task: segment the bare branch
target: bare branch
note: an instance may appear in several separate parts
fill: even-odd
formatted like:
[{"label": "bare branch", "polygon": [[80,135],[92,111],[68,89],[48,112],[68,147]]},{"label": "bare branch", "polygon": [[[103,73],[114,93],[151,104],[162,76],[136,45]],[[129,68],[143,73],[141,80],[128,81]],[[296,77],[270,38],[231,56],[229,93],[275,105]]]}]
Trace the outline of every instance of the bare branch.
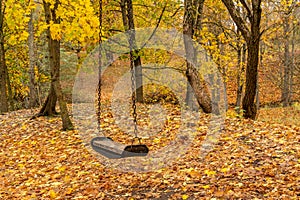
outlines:
[{"label": "bare branch", "polygon": [[253,16],[252,15],[251,11],[249,7],[245,1],[246,0],[240,0],[240,1],[246,10],[247,12],[247,14],[251,21],[252,21]]},{"label": "bare branch", "polygon": [[166,8],[166,3],[165,6],[164,6],[160,16],[157,23],[155,28],[149,38],[144,44],[141,48],[142,49],[146,46],[147,42],[151,40],[151,39],[154,35],[156,32],[158,28],[164,13]]},{"label": "bare branch", "polygon": [[239,29],[246,40],[250,40],[250,32],[244,19],[241,17],[236,8],[233,1],[231,0],[222,0],[222,1],[226,7],[229,12],[231,16],[238,28]]}]

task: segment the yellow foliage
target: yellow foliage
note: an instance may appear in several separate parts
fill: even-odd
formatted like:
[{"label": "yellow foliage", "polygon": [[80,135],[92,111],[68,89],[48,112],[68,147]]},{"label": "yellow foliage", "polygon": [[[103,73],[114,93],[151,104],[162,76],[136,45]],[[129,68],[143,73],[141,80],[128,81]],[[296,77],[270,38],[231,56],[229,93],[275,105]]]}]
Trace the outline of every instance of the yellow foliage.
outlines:
[{"label": "yellow foliage", "polygon": [[60,26],[60,24],[54,24],[52,20],[50,23],[50,31],[52,39],[60,40],[62,37],[62,30]]}]

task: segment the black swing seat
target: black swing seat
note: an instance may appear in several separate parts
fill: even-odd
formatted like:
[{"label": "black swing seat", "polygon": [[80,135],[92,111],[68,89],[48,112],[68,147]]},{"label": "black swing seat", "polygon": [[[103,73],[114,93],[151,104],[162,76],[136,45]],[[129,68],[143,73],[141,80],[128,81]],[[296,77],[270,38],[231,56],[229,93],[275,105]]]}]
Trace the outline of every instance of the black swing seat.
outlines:
[{"label": "black swing seat", "polygon": [[104,156],[110,159],[116,159],[129,157],[140,156],[145,156],[148,154],[149,150],[147,146],[142,144],[136,145],[128,145],[128,146],[114,142],[110,137],[96,137],[91,140],[91,145],[94,150]]}]

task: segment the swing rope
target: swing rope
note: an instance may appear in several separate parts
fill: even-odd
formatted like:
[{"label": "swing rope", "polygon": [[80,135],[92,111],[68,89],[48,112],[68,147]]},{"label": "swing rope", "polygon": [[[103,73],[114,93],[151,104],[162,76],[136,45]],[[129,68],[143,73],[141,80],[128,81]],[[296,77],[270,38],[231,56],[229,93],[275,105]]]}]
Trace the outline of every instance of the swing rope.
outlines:
[{"label": "swing rope", "polygon": [[[132,45],[130,45],[130,60],[131,60],[130,64],[132,88],[132,104],[134,123],[134,131],[135,137],[132,141],[132,144],[127,146],[115,142],[109,137],[96,137],[91,140],[91,145],[94,150],[104,156],[111,159],[115,159],[128,157],[141,156],[145,156],[148,154],[149,150],[147,146],[142,144],[138,136],[137,131],[137,123],[136,100],[136,96],[135,71],[133,59],[134,54],[132,52]],[[102,34],[103,25],[102,18],[103,11],[102,4],[102,0],[99,0],[99,42],[98,65],[98,74],[97,101],[97,111],[96,109],[98,127],[97,125],[99,134],[101,134],[101,100],[102,72],[101,68],[103,64],[102,59],[103,54],[102,49],[103,51],[102,39],[103,35]],[[137,137],[139,141],[139,145],[133,145],[134,141]]]},{"label": "swing rope", "polygon": [[99,0],[99,39],[98,44],[99,48],[98,59],[98,86],[97,90],[98,94],[97,105],[97,126],[99,134],[101,131],[101,92],[102,80],[101,76],[102,72],[101,68],[102,66],[102,29],[102,14],[103,16],[102,12],[103,8],[102,7],[103,5],[102,0]]},{"label": "swing rope", "polygon": [[[138,139],[140,144],[140,138],[138,136],[137,122],[136,99],[136,87],[135,74],[134,59],[134,52],[132,52],[132,44],[130,41],[130,63],[131,77],[131,81],[132,99],[132,113],[134,125],[134,133],[135,137],[132,142],[133,144],[134,140],[134,139]],[[130,39],[131,41],[131,36]]]},{"label": "swing rope", "polygon": [[[99,134],[101,131],[101,106],[102,78],[102,69],[101,71],[102,65],[102,52],[103,48],[102,46],[102,42],[103,34],[102,36],[103,24],[103,0],[99,0],[99,36],[98,44],[99,48],[98,59],[98,78],[97,99],[97,127]],[[135,139],[138,139],[140,144],[141,142],[139,136],[138,138],[137,117],[137,113],[136,108],[137,110],[136,101],[136,85],[135,74],[136,74],[135,70],[134,61],[135,57],[133,47],[133,40],[134,34],[133,30],[128,34],[130,34],[129,38],[130,52],[130,66],[131,76],[132,104],[132,113],[134,125],[134,134],[135,138],[133,138],[132,143],[133,143]]]}]

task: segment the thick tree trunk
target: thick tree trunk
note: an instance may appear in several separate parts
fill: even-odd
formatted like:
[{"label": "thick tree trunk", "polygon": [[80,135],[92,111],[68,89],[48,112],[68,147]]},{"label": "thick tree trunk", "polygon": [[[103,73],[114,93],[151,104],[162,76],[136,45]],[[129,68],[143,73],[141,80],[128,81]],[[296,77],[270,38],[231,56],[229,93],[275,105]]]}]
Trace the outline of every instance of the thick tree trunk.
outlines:
[{"label": "thick tree trunk", "polygon": [[2,38],[2,33],[0,33],[1,35],[0,44],[1,42],[0,51],[0,87],[0,113],[7,112],[8,112],[8,102],[7,91],[6,76],[7,76],[5,68],[6,68],[5,61],[4,43],[3,39]]},{"label": "thick tree trunk", "polygon": [[143,102],[143,86],[142,65],[141,58],[138,54],[140,53],[136,50],[136,48],[135,27],[134,22],[133,8],[132,4],[132,0],[121,0],[120,5],[122,14],[123,26],[125,27],[125,31],[131,30],[129,38],[129,42],[133,51],[134,52],[130,52],[131,56],[129,57],[134,60],[133,61],[135,69],[135,80],[137,88],[136,89],[136,98],[137,102]]},{"label": "thick tree trunk", "polygon": [[246,71],[246,82],[245,95],[243,99],[243,103],[244,117],[247,118],[254,119],[256,118],[257,110],[255,103],[256,90],[257,86],[257,80],[258,70],[257,72],[259,53],[259,42],[258,37],[253,36],[250,38],[254,38],[248,42],[248,55]]},{"label": "thick tree trunk", "polygon": [[183,26],[184,40],[185,49],[186,53],[187,65],[186,73],[187,79],[194,92],[196,98],[199,105],[205,113],[212,113],[212,104],[207,85],[204,79],[199,77],[199,73],[193,65],[193,64],[197,64],[197,56],[194,48],[192,42],[193,37],[196,30],[198,30],[196,25],[198,24],[197,18],[201,18],[201,13],[197,13],[200,9],[202,11],[204,0],[200,0],[196,1],[186,0],[185,3],[185,9]]},{"label": "thick tree trunk", "polygon": [[32,108],[37,106],[38,104],[38,96],[35,78],[35,73],[34,69],[37,64],[36,63],[35,49],[34,40],[34,34],[33,15],[33,9],[30,14],[30,19],[28,23],[28,29],[29,35],[28,39],[29,55],[29,98],[29,107]]},{"label": "thick tree trunk", "polygon": [[0,0],[0,114],[4,112],[8,112],[8,105],[7,90],[6,77],[8,76],[6,68],[5,59],[4,39],[3,28],[4,12],[5,8],[3,8],[3,2],[4,1]]},{"label": "thick tree trunk", "polygon": [[[60,41],[55,39],[52,39],[51,36],[50,31],[50,27],[49,29],[48,27],[47,32],[49,55],[50,60],[49,60],[51,72],[51,87],[49,95],[46,101],[44,106],[42,106],[46,108],[44,114],[45,113],[47,113],[47,108],[52,109],[53,109],[53,105],[55,107],[57,97],[57,101],[58,99],[63,125],[63,130],[69,130],[73,129],[73,126],[69,116],[66,103],[64,99],[60,83]],[[56,16],[56,10],[58,6],[59,2],[60,1],[56,1],[56,2],[53,9],[50,9],[50,4],[44,1],[43,4],[44,4],[45,14],[47,24],[50,24],[50,20],[57,24],[61,22],[60,21]],[[50,112],[52,111],[54,110],[50,110]]]},{"label": "thick tree trunk", "polygon": [[[201,25],[202,19],[202,15],[204,3],[204,0],[199,0],[201,1],[196,1],[192,2],[190,1],[186,2],[185,7],[186,8],[185,13],[185,19],[188,19],[190,22],[191,28],[194,30],[190,30],[192,33],[193,36],[195,31],[200,31],[202,28],[202,23]],[[187,90],[186,97],[185,101],[187,106],[193,110],[197,110],[199,107],[199,103],[197,106],[196,104],[198,103],[192,100],[196,97],[195,96],[193,92],[194,91],[189,82],[187,85]],[[188,15],[197,15],[194,18],[195,19],[189,19],[189,18],[191,17]],[[191,5],[193,5],[192,8],[194,10],[190,10],[191,9]],[[196,14],[196,8],[198,11],[198,13]],[[187,12],[187,9],[189,8],[189,12]],[[199,40],[196,41],[200,42]],[[193,14],[190,13],[192,12]]]},{"label": "thick tree trunk", "polygon": [[55,92],[53,83],[51,83],[50,89],[47,97],[46,100],[43,105],[38,115],[39,116],[51,116],[56,115],[59,113],[56,110],[56,108],[57,96]]},{"label": "thick tree trunk", "polygon": [[190,84],[191,83],[187,82],[187,86],[186,91],[187,89],[185,100],[186,105],[191,109],[191,110],[196,111],[199,109],[199,106],[197,102],[193,100],[195,99],[195,97],[193,89]]},{"label": "thick tree trunk", "polygon": [[[262,13],[261,6],[261,0],[241,1],[242,6],[246,11],[248,20],[246,20],[241,16],[240,12],[240,8],[236,7],[236,3],[232,0],[222,0],[222,1],[226,7],[235,23],[246,41],[248,50],[247,56],[246,77],[246,82],[245,95],[242,104],[243,104],[244,116],[245,118],[256,119],[257,109],[255,103],[255,99],[257,84],[257,80],[258,70],[257,70],[259,62],[259,53],[260,31],[261,11]],[[247,5],[251,2],[251,6]]]},{"label": "thick tree trunk", "polygon": [[[38,112],[38,116],[52,116],[56,114],[57,114],[56,108],[57,96],[55,92],[54,85],[52,81],[51,82],[50,89],[47,97],[39,113]],[[43,1],[45,13],[45,20],[47,24],[50,24],[51,18],[50,8],[49,7],[50,5],[44,1]],[[50,53],[50,42],[51,38],[50,29],[48,29],[47,32],[48,45],[49,53],[48,57],[51,59],[52,59]],[[55,71],[51,66],[51,62],[52,62],[50,59],[50,72],[51,78],[52,80],[56,72]]]},{"label": "thick tree trunk", "polygon": [[55,93],[56,94],[59,105],[61,118],[62,118],[63,126],[62,130],[72,130],[73,126],[71,121],[69,117],[67,106],[66,102],[65,102],[60,83],[60,43],[58,40],[50,39],[49,44],[50,62],[50,66],[53,70],[55,73],[51,80],[52,82]]},{"label": "thick tree trunk", "polygon": [[188,62],[187,67],[186,74],[188,81],[193,89],[195,96],[199,105],[205,113],[211,113],[212,111],[212,104],[208,89],[208,87],[206,83],[203,79],[199,77],[198,73],[194,67],[189,63]]}]

